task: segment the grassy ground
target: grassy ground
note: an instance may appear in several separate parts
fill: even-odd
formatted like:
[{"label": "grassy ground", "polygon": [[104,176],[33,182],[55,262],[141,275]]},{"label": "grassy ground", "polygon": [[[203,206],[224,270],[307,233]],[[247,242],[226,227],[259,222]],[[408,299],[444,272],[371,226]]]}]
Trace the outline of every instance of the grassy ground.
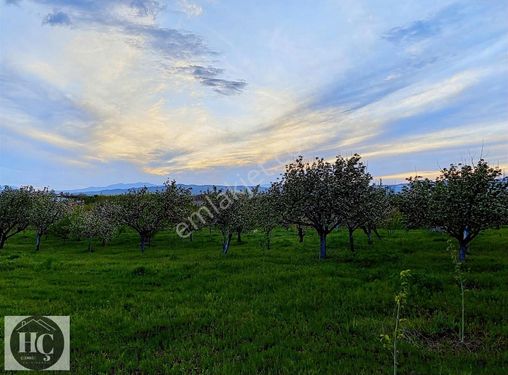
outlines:
[{"label": "grassy ground", "polygon": [[0,254],[0,320],[5,315],[71,315],[71,366],[73,374],[128,373],[214,373],[227,374],[282,373],[389,374],[392,370],[391,353],[379,342],[379,334],[393,330],[394,298],[400,270],[410,268],[414,273],[408,305],[403,311],[407,340],[400,345],[400,374],[508,374],[508,229],[483,233],[473,243],[468,265],[471,269],[467,283],[469,290],[466,295],[466,345],[457,345],[460,310],[460,295],[452,274],[453,268],[446,250],[446,235],[422,231],[397,231],[369,247],[362,233],[356,236],[358,251],[355,256],[348,251],[345,232],[333,233],[329,238],[329,260],[318,261],[318,238],[309,232],[303,244],[298,244],[295,232],[280,230],[275,233],[272,250],[264,251],[260,248],[261,235],[253,233],[244,236],[244,244],[234,244],[226,258],[220,254],[220,235],[203,231],[196,234],[193,242],[178,239],[171,231],[159,234],[144,255],[140,254],[134,233],[124,233],[108,246],[87,254],[85,242],[66,242],[51,237],[44,239],[40,253],[34,253],[32,233],[24,233],[10,240]]}]

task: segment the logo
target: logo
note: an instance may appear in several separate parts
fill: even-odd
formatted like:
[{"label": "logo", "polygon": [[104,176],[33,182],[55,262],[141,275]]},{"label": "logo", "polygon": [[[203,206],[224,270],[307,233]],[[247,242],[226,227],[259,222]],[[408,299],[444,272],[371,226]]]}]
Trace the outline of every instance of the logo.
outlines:
[{"label": "logo", "polygon": [[5,343],[4,348],[5,362],[5,370],[64,370],[68,371],[70,368],[70,349],[69,316],[5,316]]}]

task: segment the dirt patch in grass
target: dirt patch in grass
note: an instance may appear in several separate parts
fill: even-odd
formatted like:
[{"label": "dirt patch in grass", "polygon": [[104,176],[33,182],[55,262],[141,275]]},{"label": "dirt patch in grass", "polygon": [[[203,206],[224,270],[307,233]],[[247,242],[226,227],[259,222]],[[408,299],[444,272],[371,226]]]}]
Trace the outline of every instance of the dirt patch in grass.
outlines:
[{"label": "dirt patch in grass", "polygon": [[484,344],[485,340],[485,335],[466,336],[463,343],[459,341],[458,332],[451,328],[437,333],[432,333],[422,332],[416,329],[405,329],[404,334],[405,340],[409,343],[417,347],[428,349],[432,351],[441,352],[445,351],[447,352],[452,351],[456,353],[467,351],[472,352],[480,351]]}]

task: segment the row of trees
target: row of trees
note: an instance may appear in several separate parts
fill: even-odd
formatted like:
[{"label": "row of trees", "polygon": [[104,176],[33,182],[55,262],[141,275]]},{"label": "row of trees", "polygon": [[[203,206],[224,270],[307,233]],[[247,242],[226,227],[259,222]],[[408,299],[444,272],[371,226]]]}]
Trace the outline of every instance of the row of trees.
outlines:
[{"label": "row of trees", "polygon": [[17,189],[6,187],[0,192],[0,249],[4,246],[7,239],[30,227],[35,231],[35,250],[39,251],[43,235],[47,234],[50,230],[64,239],[70,238],[87,239],[91,251],[93,240],[100,240],[104,245],[115,236],[124,224],[139,233],[141,251],[143,251],[155,233],[165,227],[183,219],[185,215],[191,211],[193,201],[190,192],[179,187],[173,181],[166,183],[163,191],[149,192],[147,188],[130,191],[126,194],[107,201],[101,201],[92,205],[77,204],[74,200],[62,197],[47,189],[37,190],[31,187],[25,187]]},{"label": "row of trees", "polygon": [[296,226],[302,241],[305,228],[313,228],[320,237],[320,258],[326,258],[326,236],[338,227],[347,228],[351,251],[355,251],[353,237],[354,232],[359,229],[366,233],[370,243],[379,226],[386,226],[401,213],[407,228],[440,228],[458,240],[460,247],[459,259],[465,260],[468,244],[484,229],[506,224],[508,213],[508,180],[501,178],[501,170],[491,167],[482,159],[475,165],[451,165],[435,180],[411,178],[401,194],[393,194],[383,186],[372,184],[372,178],[358,154],[348,158],[338,156],[333,163],[318,158],[306,163],[302,157],[287,165],[284,174],[266,190],[258,188],[242,191],[223,191],[215,189],[197,197],[192,197],[190,191],[179,186],[173,181],[166,182],[163,189],[154,192],[143,188],[90,205],[75,205],[73,200],[63,199],[47,189],[35,190],[30,187],[18,189],[6,188],[0,192],[0,249],[7,239],[30,226],[36,231],[36,251],[40,246],[42,236],[50,230],[64,238],[70,237],[88,239],[90,251],[94,239],[106,245],[125,225],[139,233],[140,248],[142,252],[157,232],[168,227],[175,227],[180,237],[192,239],[192,232],[206,227],[219,229],[223,236],[222,251],[228,253],[234,234],[240,243],[242,232],[254,229],[262,230],[265,247],[270,248],[271,232],[278,226]]},{"label": "row of trees", "polygon": [[320,258],[326,258],[326,236],[340,225],[348,228],[351,250],[354,251],[353,233],[358,229],[364,230],[371,240],[371,234],[387,215],[390,209],[389,192],[381,186],[372,185],[372,178],[358,155],[349,158],[337,157],[335,163],[330,163],[322,159],[317,159],[310,163],[305,163],[301,157],[294,162],[286,166],[286,171],[280,180],[275,182],[264,192],[259,187],[241,192],[214,190],[201,196],[193,213],[177,226],[177,231],[182,237],[189,236],[191,232],[206,226],[218,227],[223,236],[223,252],[227,254],[235,231],[240,242],[242,230],[260,229],[264,236],[264,246],[270,248],[271,232],[278,226],[296,226],[302,241],[305,227],[309,227],[316,230],[320,238]]},{"label": "row of trees", "polygon": [[302,157],[287,165],[284,174],[265,191],[258,189],[240,192],[214,190],[201,196],[191,214],[176,227],[182,237],[190,236],[192,232],[206,226],[219,228],[223,236],[223,252],[227,254],[234,232],[239,238],[243,230],[261,229],[265,237],[264,245],[269,248],[271,231],[278,226],[295,225],[302,239],[305,228],[313,228],[320,237],[320,258],[326,258],[326,239],[328,234],[340,227],[346,228],[349,234],[350,250],[354,251],[354,232],[359,229],[365,231],[370,243],[379,226],[387,227],[397,222],[401,214],[406,228],[430,228],[444,230],[459,242],[459,260],[465,260],[468,245],[482,230],[508,223],[508,180],[501,178],[501,170],[490,166],[483,158],[475,165],[452,165],[442,170],[440,175],[434,180],[417,177],[409,179],[401,194],[394,194],[383,186],[372,184],[372,178],[358,154],[348,158],[338,156],[332,164],[319,157],[311,162],[305,162]]},{"label": "row of trees", "polygon": [[9,238],[31,226],[36,231],[36,250],[39,250],[42,236],[47,233],[50,227],[64,216],[66,209],[66,205],[61,202],[55,194],[47,189],[40,190],[36,190],[31,187],[25,187],[18,189],[13,189],[6,186],[0,194],[0,248],[3,248],[5,243]]}]

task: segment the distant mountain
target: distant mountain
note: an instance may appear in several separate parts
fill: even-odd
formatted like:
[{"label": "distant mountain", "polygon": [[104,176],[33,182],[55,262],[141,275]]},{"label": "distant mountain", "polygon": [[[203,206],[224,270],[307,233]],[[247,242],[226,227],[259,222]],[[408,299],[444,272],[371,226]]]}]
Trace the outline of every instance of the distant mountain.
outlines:
[{"label": "distant mountain", "polygon": [[[120,183],[109,185],[102,187],[89,187],[81,189],[66,190],[62,190],[62,192],[73,194],[77,194],[94,193],[98,192],[102,191],[106,191],[125,190],[141,188],[145,186],[148,187],[153,187],[158,186],[152,183],[140,182],[134,183]],[[94,195],[96,194],[89,194]]]},{"label": "distant mountain", "polygon": [[[150,192],[162,190],[165,186],[148,183],[136,182],[138,183],[121,183],[100,187],[90,187],[81,189],[67,190],[63,190],[60,192],[75,195],[85,195],[89,196],[98,195],[105,195],[107,196],[124,194],[131,189],[139,189],[146,186]],[[209,190],[213,190],[214,186],[218,189],[223,190],[241,190],[254,188],[251,186],[237,186],[215,185],[180,184],[177,185],[184,188],[190,189],[192,195],[196,195],[204,193]],[[402,191],[403,187],[407,185],[405,182],[400,184],[390,185],[384,185],[385,188],[395,193],[399,193]],[[269,187],[265,185],[260,187],[260,191],[266,191]]]},{"label": "distant mountain", "polygon": [[[146,186],[149,191],[158,191],[163,189],[164,185],[157,185],[149,183],[143,183],[139,182],[137,183],[130,183],[122,184],[124,183],[110,185],[103,187],[91,187],[80,189],[66,190],[62,190],[59,192],[76,195],[86,195],[90,196],[97,195],[118,195],[126,193],[131,189],[139,189]],[[243,190],[247,188],[249,189],[253,186],[236,186],[214,185],[177,184],[178,186],[192,190],[191,191],[192,195],[197,195],[205,192],[209,190],[213,190],[214,186],[221,190]],[[260,187],[261,192],[262,191],[266,190],[266,187]]]}]

